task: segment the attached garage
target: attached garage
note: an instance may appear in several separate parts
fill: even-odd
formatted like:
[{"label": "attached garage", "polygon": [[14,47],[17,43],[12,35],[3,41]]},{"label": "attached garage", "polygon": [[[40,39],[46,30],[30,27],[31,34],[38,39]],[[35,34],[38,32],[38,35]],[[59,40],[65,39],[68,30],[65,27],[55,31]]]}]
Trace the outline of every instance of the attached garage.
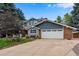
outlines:
[{"label": "attached garage", "polygon": [[[47,39],[45,38],[50,39],[54,38],[59,39],[72,39],[73,37],[73,32],[72,34],[73,30],[74,29],[76,29],[70,26],[64,25],[57,23],[47,20],[45,20],[41,22],[37,24],[36,24],[34,28],[36,28],[36,30],[38,30],[36,33],[35,37],[42,38],[43,38]],[[31,32],[31,34],[32,34],[32,33]]]},{"label": "attached garage", "polygon": [[63,35],[64,37],[63,30],[61,29],[45,29],[41,30],[41,38],[50,38],[48,39],[54,38],[63,39],[64,38]]}]

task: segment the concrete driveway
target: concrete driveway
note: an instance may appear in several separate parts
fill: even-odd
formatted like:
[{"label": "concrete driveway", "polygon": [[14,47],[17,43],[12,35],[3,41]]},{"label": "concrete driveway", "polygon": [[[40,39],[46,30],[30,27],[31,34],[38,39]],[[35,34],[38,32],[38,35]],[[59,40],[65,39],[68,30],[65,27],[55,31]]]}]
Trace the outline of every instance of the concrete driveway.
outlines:
[{"label": "concrete driveway", "polygon": [[37,40],[27,43],[26,43],[12,47],[1,50],[0,51],[0,55],[5,56],[72,56],[79,55],[79,51],[78,53],[79,49],[79,40],[62,40],[48,39],[37,39]]}]

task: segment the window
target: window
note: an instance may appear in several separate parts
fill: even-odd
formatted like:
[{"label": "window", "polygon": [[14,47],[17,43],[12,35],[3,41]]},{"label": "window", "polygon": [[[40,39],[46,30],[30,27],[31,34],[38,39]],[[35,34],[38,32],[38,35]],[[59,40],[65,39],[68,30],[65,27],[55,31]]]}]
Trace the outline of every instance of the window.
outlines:
[{"label": "window", "polygon": [[36,30],[31,30],[31,33],[36,33]]},{"label": "window", "polygon": [[31,22],[29,22],[29,25],[31,25]]}]

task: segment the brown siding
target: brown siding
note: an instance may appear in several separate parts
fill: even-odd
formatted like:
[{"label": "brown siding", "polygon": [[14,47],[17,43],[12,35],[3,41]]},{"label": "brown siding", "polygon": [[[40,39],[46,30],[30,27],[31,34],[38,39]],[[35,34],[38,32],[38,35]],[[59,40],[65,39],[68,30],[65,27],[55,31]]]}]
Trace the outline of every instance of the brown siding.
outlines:
[{"label": "brown siding", "polygon": [[79,33],[73,33],[73,38],[79,38]]},{"label": "brown siding", "polygon": [[72,29],[65,27],[64,28],[64,38],[67,39],[72,39],[73,35],[72,33]]}]

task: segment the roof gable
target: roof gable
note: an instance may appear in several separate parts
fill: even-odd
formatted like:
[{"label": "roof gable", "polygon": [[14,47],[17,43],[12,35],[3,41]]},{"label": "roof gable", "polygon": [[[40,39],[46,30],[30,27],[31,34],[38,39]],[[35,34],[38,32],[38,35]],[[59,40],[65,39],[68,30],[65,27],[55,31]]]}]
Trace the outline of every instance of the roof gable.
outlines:
[{"label": "roof gable", "polygon": [[76,28],[66,25],[54,22],[53,22],[49,20],[45,20],[43,21],[42,21],[35,25],[36,26],[37,26],[43,23],[48,22],[52,23],[65,27],[76,30]]},{"label": "roof gable", "polygon": [[63,29],[63,26],[50,22],[43,22],[45,23],[40,23],[42,24],[35,26],[41,29]]}]

